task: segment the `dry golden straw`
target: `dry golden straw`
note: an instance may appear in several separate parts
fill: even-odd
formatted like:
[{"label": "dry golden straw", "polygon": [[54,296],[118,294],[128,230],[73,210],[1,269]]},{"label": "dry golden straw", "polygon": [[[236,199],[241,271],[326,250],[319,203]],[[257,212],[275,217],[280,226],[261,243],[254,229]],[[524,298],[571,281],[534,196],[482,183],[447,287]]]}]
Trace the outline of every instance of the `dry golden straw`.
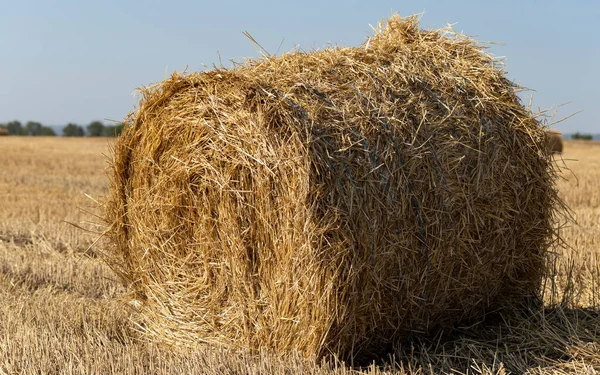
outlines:
[{"label": "dry golden straw", "polygon": [[359,48],[336,48],[266,57],[228,69],[174,76],[142,91],[144,96],[115,147],[107,215],[113,247],[111,263],[128,284],[140,312],[138,322],[145,332],[169,343],[203,342],[234,347],[280,351],[297,350],[307,355],[354,355],[371,352],[414,333],[428,332],[481,318],[490,311],[516,308],[523,300],[538,294],[548,251],[556,242],[555,220],[561,206],[554,184],[555,171],[545,143],[545,130],[519,100],[497,61],[471,40],[448,29],[433,31],[419,30],[417,18],[393,17]]}]

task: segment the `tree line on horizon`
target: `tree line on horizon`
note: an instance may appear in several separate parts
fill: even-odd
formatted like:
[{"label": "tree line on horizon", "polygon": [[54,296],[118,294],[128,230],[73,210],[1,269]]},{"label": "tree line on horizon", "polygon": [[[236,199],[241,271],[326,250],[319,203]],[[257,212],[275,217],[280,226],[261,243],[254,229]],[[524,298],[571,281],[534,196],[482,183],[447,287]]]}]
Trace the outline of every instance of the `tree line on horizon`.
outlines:
[{"label": "tree line on horizon", "polygon": [[[62,130],[62,136],[69,137],[110,137],[120,135],[124,126],[123,122],[115,125],[106,125],[100,121],[93,121],[85,127],[74,123],[67,124]],[[49,126],[45,126],[38,122],[30,121],[24,125],[19,121],[14,120],[5,124],[0,124],[0,129],[5,129],[8,135],[23,136],[57,136],[55,130]]]},{"label": "tree line on horizon", "polygon": [[577,132],[571,135],[571,139],[576,140],[593,140],[593,135],[591,134],[583,134],[579,132]]}]

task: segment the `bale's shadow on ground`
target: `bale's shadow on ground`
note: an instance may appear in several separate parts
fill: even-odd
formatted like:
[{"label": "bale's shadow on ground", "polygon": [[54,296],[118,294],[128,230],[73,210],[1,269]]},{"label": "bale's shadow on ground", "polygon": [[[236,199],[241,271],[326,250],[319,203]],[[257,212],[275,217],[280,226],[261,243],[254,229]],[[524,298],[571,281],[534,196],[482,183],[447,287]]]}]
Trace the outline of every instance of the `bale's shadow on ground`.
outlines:
[{"label": "bale's shadow on ground", "polygon": [[351,365],[363,369],[374,365],[383,370],[414,369],[422,368],[425,373],[501,373],[505,370],[512,374],[524,373],[534,368],[543,368],[557,366],[590,364],[595,368],[600,369],[600,308],[569,308],[561,306],[552,307],[530,307],[519,312],[490,314],[485,320],[465,327],[457,327],[451,331],[427,337],[413,337],[406,341],[384,347],[377,353],[354,358]]}]

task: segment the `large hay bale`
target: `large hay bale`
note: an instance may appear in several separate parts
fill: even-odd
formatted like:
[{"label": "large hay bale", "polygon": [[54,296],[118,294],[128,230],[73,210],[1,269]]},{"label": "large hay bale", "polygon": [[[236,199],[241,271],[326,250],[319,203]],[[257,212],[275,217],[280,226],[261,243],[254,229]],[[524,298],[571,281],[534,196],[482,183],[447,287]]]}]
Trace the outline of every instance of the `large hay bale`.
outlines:
[{"label": "large hay bale", "polygon": [[559,154],[563,152],[563,141],[561,132],[553,129],[546,130],[546,144],[549,152],[554,153],[559,153]]},{"label": "large hay bale", "polygon": [[3,127],[0,127],[0,136],[5,136],[9,135],[9,133],[7,129]]},{"label": "large hay bale", "polygon": [[139,307],[138,323],[147,333],[167,342],[204,342],[251,349],[298,350],[308,355],[335,352],[343,356],[377,349],[408,334],[435,330],[484,316],[487,312],[513,307],[539,291],[548,249],[555,238],[552,218],[558,199],[553,183],[554,169],[545,145],[545,131],[521,103],[496,61],[470,39],[447,30],[419,31],[417,19],[394,17],[360,48],[333,48],[307,53],[298,52],[249,62],[233,68],[183,75],[176,75],[142,91],[141,105],[116,143],[107,215],[113,247],[112,264],[128,284]]}]

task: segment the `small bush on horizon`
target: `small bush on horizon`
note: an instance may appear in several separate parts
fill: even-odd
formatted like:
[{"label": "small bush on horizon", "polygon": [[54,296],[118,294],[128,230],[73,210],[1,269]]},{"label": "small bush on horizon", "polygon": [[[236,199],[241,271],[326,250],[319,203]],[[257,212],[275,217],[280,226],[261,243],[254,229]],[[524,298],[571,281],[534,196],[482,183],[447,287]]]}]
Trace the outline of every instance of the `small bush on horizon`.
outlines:
[{"label": "small bush on horizon", "polygon": [[102,122],[98,121],[93,121],[86,127],[87,131],[87,135],[90,137],[100,137],[104,136],[105,129],[105,125]]},{"label": "small bush on horizon", "polygon": [[122,132],[124,127],[124,123],[119,123],[116,125],[109,125],[105,126],[104,131],[104,136],[109,137],[114,137],[119,136]]},{"label": "small bush on horizon", "polygon": [[584,133],[576,132],[570,137],[574,140],[584,140],[589,141],[593,139],[593,135]]},{"label": "small bush on horizon", "polygon": [[63,136],[68,137],[81,137],[85,136],[85,132],[83,128],[83,127],[73,123],[69,123],[64,129],[63,127]]}]

